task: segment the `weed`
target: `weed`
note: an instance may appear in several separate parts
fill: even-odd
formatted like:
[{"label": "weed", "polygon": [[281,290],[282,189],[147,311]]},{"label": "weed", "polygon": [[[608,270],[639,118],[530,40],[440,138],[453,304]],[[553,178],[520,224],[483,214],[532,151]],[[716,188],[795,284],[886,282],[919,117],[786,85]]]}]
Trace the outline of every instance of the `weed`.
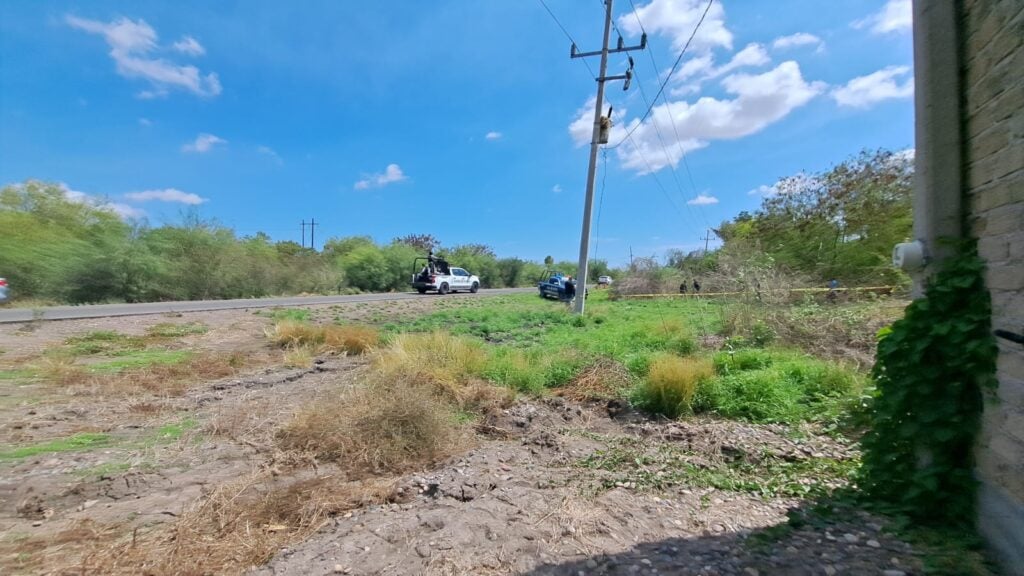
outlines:
[{"label": "weed", "polygon": [[406,380],[377,380],[320,401],[300,411],[293,420],[277,433],[277,442],[282,448],[313,453],[321,460],[344,462],[353,472],[374,475],[382,473],[401,473],[433,463],[453,453],[463,443],[463,435],[454,424],[456,411],[429,388]]},{"label": "weed", "polygon": [[266,334],[279,346],[290,349],[305,347],[314,352],[361,354],[376,346],[379,341],[379,334],[374,328],[351,325],[317,325],[294,320],[281,320]]},{"label": "weed", "polygon": [[0,451],[0,461],[22,459],[43,454],[87,450],[108,445],[112,439],[109,435],[100,433],[80,433],[69,437],[32,445],[17,447]]},{"label": "weed", "polygon": [[160,323],[147,328],[147,334],[152,337],[159,338],[175,338],[193,335],[203,334],[208,331],[208,327],[201,323],[197,322],[189,322],[180,324],[170,323]]},{"label": "weed", "polygon": [[308,322],[312,316],[312,310],[301,308],[280,308],[278,309],[274,309],[269,312],[269,316],[276,321],[288,320],[296,322]]},{"label": "weed", "polygon": [[72,337],[65,341],[65,348],[58,350],[54,353],[63,353],[75,356],[81,356],[102,354],[107,355],[119,355],[144,349],[146,345],[145,339],[140,337],[127,335],[112,331],[94,331],[81,336]]},{"label": "weed", "polygon": [[681,358],[676,356],[664,355],[656,358],[651,362],[646,378],[636,390],[634,397],[634,402],[648,411],[672,418],[691,412],[694,397],[700,385],[714,376],[714,369],[711,361],[703,358]]},{"label": "weed", "polygon": [[632,482],[642,489],[665,490],[678,486],[699,487],[712,487],[717,489],[752,493],[764,497],[808,497],[825,495],[840,487],[847,485],[858,467],[857,460],[837,460],[825,458],[810,458],[794,461],[765,456],[755,461],[711,461],[671,445],[634,443],[629,445],[613,445],[604,450],[599,450],[577,462],[578,466],[614,473],[604,478],[604,485],[609,488],[619,483]]},{"label": "weed", "polygon": [[308,368],[312,366],[313,362],[313,355],[308,347],[290,347],[285,350],[283,359],[285,367],[298,368]]},{"label": "weed", "polygon": [[727,418],[736,418],[757,422],[795,423],[801,421],[837,421],[858,403],[864,387],[864,378],[851,370],[804,355],[779,351],[743,350],[719,353],[713,360],[718,376],[701,382],[693,401],[694,412],[711,412]]},{"label": "weed", "polygon": [[192,352],[185,350],[141,350],[139,351],[127,352],[113,360],[91,364],[87,368],[90,372],[107,374],[162,365],[168,365],[186,363],[192,356]]},{"label": "weed", "polygon": [[146,572],[156,574],[239,574],[266,562],[284,546],[303,540],[321,528],[330,517],[362,506],[385,503],[393,500],[395,484],[388,479],[348,482],[333,476],[276,481],[268,474],[255,474],[218,487],[186,511],[170,527],[118,537],[109,530],[80,535],[76,542],[86,542],[92,547],[90,568],[97,573],[112,574],[138,573],[138,566],[146,566]]},{"label": "weed", "polygon": [[576,401],[599,400],[607,400],[623,397],[633,383],[633,379],[626,367],[619,363],[609,359],[599,359],[578,372],[568,384],[558,389],[556,393],[562,396]]}]

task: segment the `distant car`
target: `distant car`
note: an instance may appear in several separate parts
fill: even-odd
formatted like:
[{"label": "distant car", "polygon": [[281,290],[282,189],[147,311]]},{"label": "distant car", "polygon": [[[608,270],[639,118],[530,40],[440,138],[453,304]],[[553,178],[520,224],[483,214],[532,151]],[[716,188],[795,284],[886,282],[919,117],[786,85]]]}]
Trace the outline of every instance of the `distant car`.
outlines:
[{"label": "distant car", "polygon": [[6,278],[0,278],[0,304],[6,303],[9,299],[8,290],[8,284]]},{"label": "distant car", "polygon": [[600,285],[609,285],[613,283],[613,281],[611,277],[606,275],[602,275],[598,277],[597,284]]}]

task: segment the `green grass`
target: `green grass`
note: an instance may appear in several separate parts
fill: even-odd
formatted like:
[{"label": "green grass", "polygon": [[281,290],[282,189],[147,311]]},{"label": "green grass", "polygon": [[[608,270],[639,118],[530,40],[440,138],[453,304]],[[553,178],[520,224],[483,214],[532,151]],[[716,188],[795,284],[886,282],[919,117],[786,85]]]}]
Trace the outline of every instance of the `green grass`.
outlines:
[{"label": "green grass", "polygon": [[856,460],[839,460],[824,458],[812,458],[791,462],[780,458],[766,457],[755,463],[740,460],[735,462],[712,462],[675,446],[662,444],[653,449],[644,445],[641,440],[619,439],[606,449],[597,451],[577,461],[579,467],[612,472],[602,482],[603,488],[610,488],[620,483],[632,482],[640,489],[661,491],[680,486],[712,488],[737,492],[746,492],[768,498],[783,497],[811,497],[827,495],[837,486],[845,485],[853,475],[860,463]]},{"label": "green grass", "polygon": [[[623,363],[633,369],[642,371],[653,353],[664,352],[687,354],[697,350],[695,338],[705,326],[712,332],[720,315],[709,311],[716,304],[672,301],[628,301],[610,302],[602,291],[588,298],[588,312],[585,318],[575,317],[564,304],[542,299],[534,295],[519,295],[486,299],[486,303],[448,309],[423,316],[404,323],[388,324],[383,327],[385,333],[446,331],[479,339],[492,345],[523,350],[535,356],[571,350],[575,358],[571,363],[579,367],[598,357],[607,357]],[[565,362],[554,362],[555,373],[539,379],[550,384],[565,381],[559,374]],[[530,388],[538,380],[533,377],[528,377]],[[499,365],[491,372],[502,373]]]},{"label": "green grass", "polygon": [[312,312],[310,309],[298,308],[277,308],[271,310],[266,314],[275,321],[286,320],[290,320],[302,322],[310,321],[312,317]]},{"label": "green grass", "polygon": [[747,349],[734,352],[720,352],[713,358],[717,377],[702,381],[693,402],[693,411],[713,413],[723,417],[766,423],[774,422],[791,424],[803,421],[836,422],[858,405],[867,384],[865,377],[838,365],[795,352],[772,350]]},{"label": "green grass", "polygon": [[35,378],[37,376],[37,372],[32,369],[4,369],[0,371],[0,381],[17,380],[27,380]]},{"label": "green grass", "polygon": [[112,331],[94,331],[81,336],[72,337],[66,340],[63,348],[57,349],[57,353],[68,354],[74,356],[83,356],[104,354],[112,356],[125,354],[144,349],[146,345],[145,338],[127,335]]},{"label": "green grass", "polygon": [[203,334],[208,331],[208,327],[201,323],[195,322],[189,322],[180,324],[170,323],[162,323],[152,326],[147,329],[147,334],[152,337],[163,338],[176,338],[191,335]]},{"label": "green grass", "polygon": [[0,450],[0,461],[7,461],[27,458],[43,454],[87,450],[109,445],[112,439],[109,435],[101,433],[80,433],[66,438],[53,440],[43,443]]},{"label": "green grass", "polygon": [[[397,333],[445,331],[487,344],[487,359],[480,375],[491,381],[536,394],[570,382],[584,367],[606,358],[622,364],[639,384],[628,396],[640,407],[672,417],[693,413],[707,413],[754,422],[792,424],[804,421],[821,421],[833,426],[861,405],[867,378],[843,366],[785,349],[743,349],[712,354],[713,374],[685,375],[677,369],[666,371],[662,365],[652,374],[652,365],[667,358],[698,355],[698,336],[721,330],[722,311],[732,304],[692,300],[610,301],[602,290],[589,298],[587,317],[573,316],[564,304],[540,299],[534,295],[520,295],[476,300],[447,306],[435,313],[383,326],[385,340]],[[673,392],[667,400],[666,391]]]},{"label": "green grass", "polygon": [[154,436],[158,443],[169,442],[173,442],[179,440],[186,432],[196,428],[199,424],[194,418],[188,417],[179,422],[165,425],[156,430]]},{"label": "green grass", "polygon": [[126,352],[111,360],[92,364],[87,367],[92,373],[116,373],[126,370],[143,368],[158,365],[168,365],[186,362],[192,357],[192,352],[185,350],[139,350],[141,351]]}]

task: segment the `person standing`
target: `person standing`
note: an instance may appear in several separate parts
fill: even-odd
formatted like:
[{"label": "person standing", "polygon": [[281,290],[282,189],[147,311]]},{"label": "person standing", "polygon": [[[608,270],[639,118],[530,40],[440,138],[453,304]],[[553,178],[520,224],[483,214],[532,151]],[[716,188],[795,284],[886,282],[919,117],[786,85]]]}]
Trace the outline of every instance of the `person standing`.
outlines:
[{"label": "person standing", "polygon": [[701,289],[701,285],[696,277],[693,281],[693,287],[694,293],[699,293]]}]

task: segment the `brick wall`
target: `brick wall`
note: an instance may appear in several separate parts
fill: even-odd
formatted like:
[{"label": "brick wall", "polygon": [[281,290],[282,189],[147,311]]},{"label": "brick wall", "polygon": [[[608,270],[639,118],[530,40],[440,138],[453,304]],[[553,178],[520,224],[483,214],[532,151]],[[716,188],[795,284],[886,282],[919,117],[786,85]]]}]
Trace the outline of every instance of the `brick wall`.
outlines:
[{"label": "brick wall", "polygon": [[[965,93],[962,112],[968,217],[972,232],[978,238],[979,253],[987,262],[986,280],[992,296],[994,328],[1024,333],[1024,0],[963,0],[961,39],[963,48],[962,81]],[[978,470],[982,485],[980,495],[980,529],[1006,558],[1011,574],[1024,574],[1024,346],[999,339],[998,389],[986,405],[978,454]]]}]

